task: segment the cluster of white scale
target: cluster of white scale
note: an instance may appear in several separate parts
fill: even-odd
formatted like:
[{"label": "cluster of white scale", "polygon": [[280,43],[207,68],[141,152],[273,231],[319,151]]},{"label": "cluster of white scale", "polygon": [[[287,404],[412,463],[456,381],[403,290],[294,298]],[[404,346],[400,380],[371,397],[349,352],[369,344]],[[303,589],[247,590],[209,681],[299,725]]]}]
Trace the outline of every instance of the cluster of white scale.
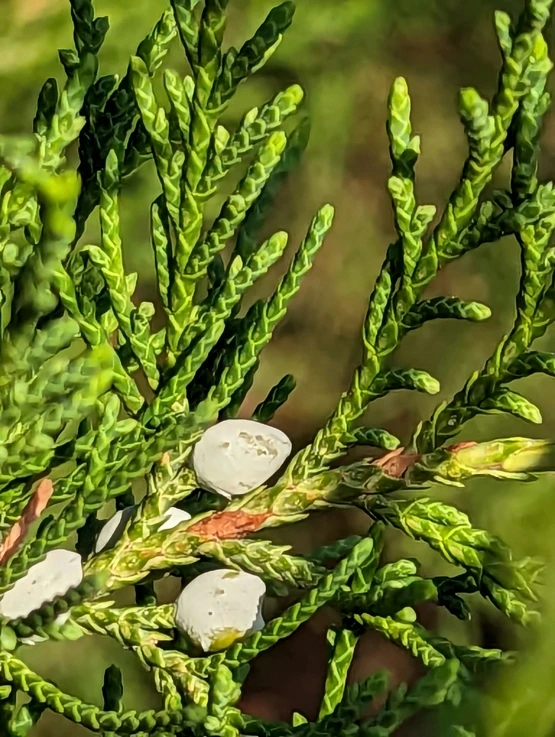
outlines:
[{"label": "cluster of white scale", "polygon": [[[199,575],[185,586],[176,601],[175,625],[194,645],[207,652],[224,649],[235,641],[263,628],[262,607],[267,586],[259,577],[242,571],[227,569],[217,569]],[[199,487],[230,499],[247,493],[261,486],[277,472],[291,452],[291,442],[285,434],[276,428],[250,420],[225,420],[209,428],[194,447],[192,461]],[[42,561],[32,566],[0,600],[0,615],[9,619],[24,618],[41,606],[80,584],[83,578],[82,558],[78,553],[63,549],[50,550]],[[119,511],[104,524],[96,540],[94,553],[98,554],[115,547],[127,526],[132,523],[137,507],[129,507]],[[158,532],[170,530],[182,525],[184,530],[192,517],[184,510],[173,506],[167,512]],[[71,610],[55,620],[60,625],[64,624],[71,616]],[[25,640],[25,644],[34,644],[45,638],[34,636]]]}]

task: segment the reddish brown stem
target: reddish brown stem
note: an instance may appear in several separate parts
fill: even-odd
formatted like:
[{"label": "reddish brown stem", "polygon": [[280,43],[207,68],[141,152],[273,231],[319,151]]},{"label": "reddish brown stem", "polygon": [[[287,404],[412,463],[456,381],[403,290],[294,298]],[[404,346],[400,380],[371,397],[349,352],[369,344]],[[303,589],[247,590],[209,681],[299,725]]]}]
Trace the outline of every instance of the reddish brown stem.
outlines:
[{"label": "reddish brown stem", "polygon": [[0,546],[0,564],[4,564],[14,553],[24,539],[31,524],[38,519],[46,507],[54,490],[51,479],[43,479],[37,487],[32,497],[26,507],[20,519],[13,525],[8,534]]}]

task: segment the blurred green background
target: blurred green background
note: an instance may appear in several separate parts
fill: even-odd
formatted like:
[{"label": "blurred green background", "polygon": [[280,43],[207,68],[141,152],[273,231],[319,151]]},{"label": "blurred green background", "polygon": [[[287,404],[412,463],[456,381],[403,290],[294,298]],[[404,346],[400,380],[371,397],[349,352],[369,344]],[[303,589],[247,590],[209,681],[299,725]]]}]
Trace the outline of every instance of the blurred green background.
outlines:
[{"label": "blurred green background", "polygon": [[[312,125],[311,142],[302,163],[284,189],[266,227],[289,230],[295,248],[316,209],[327,200],[337,207],[337,221],[315,266],[268,349],[245,411],[253,407],[285,372],[295,373],[299,387],[275,420],[300,445],[309,440],[345,388],[359,356],[359,336],[368,296],[394,230],[385,184],[389,171],[385,118],[389,85],[398,74],[406,77],[413,97],[413,125],[424,141],[417,186],[419,201],[442,207],[460,174],[466,146],[457,111],[457,89],[471,85],[489,97],[495,88],[499,61],[493,27],[493,10],[519,11],[521,0],[299,0],[296,21],[270,64],[242,89],[225,120],[232,127],[242,111],[265,100],[282,87],[297,81],[305,88]],[[431,294],[454,294],[488,303],[494,315],[486,324],[434,323],[408,336],[395,361],[429,370],[442,382],[442,397],[451,396],[473,369],[480,367],[512,320],[514,297],[518,282],[517,243],[509,240],[483,247],[446,269],[431,287]],[[30,131],[37,93],[46,76],[62,77],[56,49],[71,46],[71,27],[67,0],[0,0],[0,129],[4,134]],[[554,480],[546,478],[532,484],[474,482],[463,492],[435,489],[431,492],[470,511],[475,524],[504,536],[519,555],[551,555]],[[284,717],[294,709],[310,714],[322,682],[324,615],[302,631],[282,653],[268,654],[251,679],[245,705],[255,713]],[[71,645],[47,644],[26,650],[25,659],[42,674],[54,678],[61,687],[99,704],[103,668],[115,661],[124,668],[129,709],[160,704],[149,680],[130,653],[122,653],[116,644],[92,637]],[[519,688],[512,682],[506,686],[517,715],[499,735],[520,735],[532,713],[539,715],[533,735],[552,734],[552,715],[540,709],[548,705],[555,678],[548,626],[538,639],[542,647],[527,642],[533,665],[518,671]],[[96,0],[97,13],[110,15],[111,29],[101,55],[102,73],[125,71],[127,59],[165,7],[165,0]],[[148,239],[148,206],[157,193],[157,181],[147,165],[129,182],[122,205],[127,268],[140,272],[142,298],[156,301]],[[545,425],[532,428],[515,419],[482,418],[467,427],[464,436],[477,440],[510,435],[555,437],[554,383],[536,376],[522,389],[542,407]],[[429,414],[438,398],[399,394],[373,404],[367,422],[386,427],[406,440],[419,419]],[[503,646],[515,644],[515,634],[487,606],[478,606],[471,626],[461,626],[427,613],[442,631],[464,641]],[[279,534],[301,550],[361,528],[365,521],[355,514],[328,514]],[[236,45],[249,36],[274,3],[270,0],[231,0],[227,41]],[[409,659],[373,638],[361,648],[355,670],[358,677],[383,664],[392,667],[398,680],[415,674]],[[433,555],[392,536],[390,554],[417,554],[427,570],[444,570]],[[555,135],[552,119],[548,116],[543,145],[542,177],[554,177]],[[35,733],[39,735],[85,735],[87,731],[47,715]],[[168,65],[185,73],[182,51],[176,41]],[[274,270],[261,287],[266,290],[279,277]],[[506,166],[497,176],[499,184],[509,171]],[[544,344],[555,348],[552,334]],[[94,224],[85,237],[96,236]],[[417,724],[405,733],[417,734]]]}]

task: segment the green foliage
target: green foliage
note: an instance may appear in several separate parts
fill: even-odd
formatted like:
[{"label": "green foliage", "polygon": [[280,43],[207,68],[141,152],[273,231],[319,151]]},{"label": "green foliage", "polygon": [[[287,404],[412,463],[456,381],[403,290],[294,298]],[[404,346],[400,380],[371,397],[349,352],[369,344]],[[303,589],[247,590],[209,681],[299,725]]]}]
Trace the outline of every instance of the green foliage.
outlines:
[{"label": "green foliage", "polygon": [[[511,659],[504,652],[454,644],[421,627],[414,607],[430,601],[462,620],[471,616],[466,595],[479,594],[517,624],[538,622],[536,583],[542,566],[536,559],[517,560],[508,546],[452,505],[431,500],[419,492],[432,484],[459,486],[476,475],[522,481],[553,467],[553,443],[522,438],[446,445],[475,416],[502,412],[538,424],[540,411],[508,384],[537,372],[554,375],[555,357],[533,346],[554,320],[555,263],[550,242],[555,223],[554,188],[538,181],[539,133],[550,100],[544,88],[551,66],[543,33],[552,0],[528,0],[515,27],[502,12],[495,19],[503,61],[497,91],[490,105],[473,88],[461,91],[460,114],[468,141],[468,155],[459,184],[435,225],[436,208],[417,203],[415,177],[421,139],[412,133],[411,102],[406,81],[398,78],[391,89],[387,125],[392,171],[388,184],[396,233],[371,296],[363,330],[362,360],[334,412],[310,444],[298,451],[276,482],[230,500],[214,500],[192,461],[194,447],[210,425],[240,413],[261,356],[333,225],[333,207],[321,207],[274,293],[244,309],[247,291],[283,257],[289,235],[279,231],[262,242],[259,232],[278,189],[307,144],[307,120],[283,126],[302,104],[303,91],[295,84],[245,114],[235,132],[223,126],[223,116],[239,85],[262,67],[278,47],[295,11],[289,0],[276,7],[241,49],[223,48],[227,0],[175,0],[139,47],[122,79],[98,75],[98,53],[108,29],[107,18],[95,18],[91,0],[71,0],[75,50],[59,52],[67,80],[61,92],[52,79],[42,87],[31,138],[0,140],[0,522],[4,538],[0,590],[7,593],[30,569],[77,534],[86,577],[80,583],[22,617],[4,618],[0,642],[0,722],[7,736],[27,735],[46,708],[105,735],[320,735],[336,733],[384,737],[422,709],[445,706],[455,711],[481,672]],[[416,429],[407,449],[389,431],[359,424],[372,402],[400,389],[437,394],[439,382],[422,369],[395,367],[391,358],[406,334],[434,319],[481,321],[491,316],[487,306],[450,297],[428,298],[424,292],[442,267],[483,244],[510,235],[517,239],[522,256],[515,324],[482,369]],[[244,715],[237,706],[250,661],[289,636],[325,605],[335,606],[342,624],[329,632],[329,667],[320,711],[314,723],[298,713],[291,724],[269,724]],[[211,653],[200,653],[182,632],[175,604],[159,604],[154,582],[160,574],[194,580],[204,568],[222,567],[257,574],[275,596],[294,596],[288,608],[257,631],[232,636]],[[104,673],[103,708],[83,702],[38,675],[18,657],[18,647],[29,639],[75,640],[89,633],[113,638],[151,671],[165,704],[161,711],[124,711],[124,679],[115,666]],[[120,194],[137,168],[152,158],[160,190],[149,212],[160,310],[136,297],[137,275],[124,271]],[[365,510],[373,523],[365,536],[339,541],[304,557],[249,534],[302,519],[315,510],[348,505]],[[414,686],[390,689],[381,671],[358,685],[348,680],[357,640],[367,630],[378,632],[419,659],[427,672]],[[385,526],[423,543],[464,573],[426,579],[407,559],[380,565]],[[133,508],[127,525],[112,547],[94,550],[98,515],[110,500]],[[295,389],[295,378],[287,374],[251,415],[260,423],[269,422]],[[155,78],[174,37],[178,36],[190,67],[187,77],[166,68],[160,86]],[[28,517],[37,497],[36,481],[47,478],[54,481],[45,516],[33,530]],[[510,186],[487,199],[487,186],[507,154],[512,154]],[[389,451],[380,457],[337,466],[352,446],[369,446]],[[118,609],[108,598],[116,589],[135,586],[136,605]],[[98,206],[99,244],[83,242],[85,224]],[[164,530],[165,514],[177,505],[193,518]],[[241,165],[244,176],[225,197],[226,175]],[[223,205],[211,224],[207,204],[222,193]],[[384,691],[385,703],[369,718],[364,707]],[[79,151],[77,170],[69,165],[71,146]],[[134,483],[147,482],[135,507]],[[30,703],[17,707],[17,693],[28,694]],[[455,724],[453,734],[471,734]]]}]

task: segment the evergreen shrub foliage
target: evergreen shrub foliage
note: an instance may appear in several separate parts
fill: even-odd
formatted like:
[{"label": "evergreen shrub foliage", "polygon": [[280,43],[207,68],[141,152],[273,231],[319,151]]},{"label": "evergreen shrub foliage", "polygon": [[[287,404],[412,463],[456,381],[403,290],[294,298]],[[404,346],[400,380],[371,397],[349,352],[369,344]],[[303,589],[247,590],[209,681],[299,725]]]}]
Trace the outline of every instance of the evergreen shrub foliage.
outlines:
[{"label": "evergreen shrub foliage", "polygon": [[[528,0],[516,23],[501,11],[494,17],[502,60],[498,88],[490,103],[471,87],[460,92],[459,109],[469,148],[460,181],[442,213],[416,201],[415,174],[421,143],[411,130],[411,99],[404,79],[392,83],[387,121],[392,169],[388,184],[397,234],[374,286],[362,332],[362,356],[349,387],[311,443],[289,459],[274,484],[265,482],[244,494],[215,494],[195,463],[194,448],[218,421],[233,427],[266,346],[333,225],[333,208],[327,204],[317,212],[284,275],[269,296],[241,309],[247,290],[283,256],[289,236],[279,231],[263,242],[259,234],[278,189],[306,146],[308,126],[298,115],[304,92],[295,84],[246,114],[234,132],[219,123],[235,93],[274,54],[294,16],[290,0],[273,9],[255,34],[238,49],[223,47],[227,0],[175,0],[138,48],[122,78],[98,73],[98,58],[109,20],[95,16],[91,0],[70,0],[75,48],[59,52],[67,79],[61,90],[52,78],[43,85],[30,138],[0,138],[0,498],[2,623],[0,657],[0,719],[5,736],[27,735],[47,708],[102,735],[288,736],[353,735],[384,737],[421,709],[458,704],[483,671],[508,665],[510,653],[455,644],[422,627],[414,608],[429,601],[463,621],[471,616],[469,594],[480,595],[519,626],[537,622],[539,561],[514,559],[510,547],[453,506],[426,498],[425,489],[433,484],[461,486],[476,475],[525,481],[553,466],[552,442],[516,437],[477,443],[454,441],[467,422],[480,415],[505,413],[538,424],[541,411],[515,389],[515,381],[538,372],[555,375],[555,356],[535,347],[555,319],[554,188],[537,177],[541,123],[551,101],[545,85],[551,66],[543,33],[552,0]],[[442,267],[477,247],[509,235],[519,242],[522,265],[514,325],[481,370],[416,428],[406,448],[389,431],[365,425],[370,403],[398,389],[437,394],[438,380],[419,368],[398,368],[393,355],[403,337],[432,319],[485,320],[491,313],[485,305],[448,296],[429,299],[425,291]],[[251,660],[289,635],[327,603],[342,613],[342,625],[329,632],[329,667],[320,712],[315,723],[298,713],[290,724],[265,722],[243,713],[238,705]],[[111,637],[137,655],[165,700],[163,711],[126,711],[121,673],[113,666],[105,672],[102,709],[65,692],[30,669],[17,654],[20,645],[40,639],[71,640],[95,633]],[[257,575],[271,596],[294,598],[279,616],[249,631],[225,630],[225,638],[203,652],[176,617],[176,605],[160,603],[154,581],[172,575],[185,585],[216,568]],[[149,212],[151,237],[162,322],[153,305],[135,298],[137,275],[124,271],[119,198],[129,176],[153,158],[160,191]],[[299,556],[263,537],[266,529],[302,520],[313,511],[351,505],[367,512],[369,532]],[[355,684],[347,680],[357,641],[368,630],[375,630],[422,661],[427,673],[414,686],[389,689],[386,671]],[[32,568],[62,547],[75,547],[83,563],[83,579],[22,616],[6,615],[6,600]],[[426,544],[453,566],[452,575],[424,578],[414,560],[381,561],[386,527]],[[284,376],[253,414],[264,440],[273,416],[295,389],[293,376]],[[98,549],[99,519],[110,501],[130,514],[114,545]],[[242,164],[245,173],[212,222],[207,222],[207,206]],[[163,68],[168,46],[180,42],[189,65],[188,76]],[[511,157],[510,183],[490,196],[488,186],[504,157]],[[353,446],[373,446],[383,453],[348,464],[340,463]],[[110,597],[124,587],[134,587],[136,605],[117,608]],[[91,245],[83,237],[88,219],[99,217],[100,242]],[[162,524],[176,509],[185,512],[176,527]],[[468,725],[453,728],[453,735],[474,734]],[[223,462],[214,449],[213,468]]]}]

